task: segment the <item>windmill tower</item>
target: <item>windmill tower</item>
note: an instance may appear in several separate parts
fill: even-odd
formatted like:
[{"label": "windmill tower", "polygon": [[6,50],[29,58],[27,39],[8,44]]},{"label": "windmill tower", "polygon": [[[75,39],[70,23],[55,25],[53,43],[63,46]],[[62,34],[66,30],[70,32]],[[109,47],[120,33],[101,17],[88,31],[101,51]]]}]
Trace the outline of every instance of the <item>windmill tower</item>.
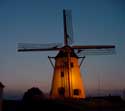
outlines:
[{"label": "windmill tower", "polygon": [[55,58],[55,63],[53,79],[52,83],[51,96],[51,97],[55,98],[56,97],[62,98],[60,97],[70,98],[68,97],[75,98],[85,98],[85,94],[84,87],[82,81],[82,79],[80,71],[80,67],[78,63],[78,57],[74,52],[74,51],[71,47],[67,46],[64,46],[59,52]]},{"label": "windmill tower", "polygon": [[[80,69],[80,64],[81,66],[82,62],[87,54],[112,54],[114,51],[115,46],[113,45],[92,45],[84,46],[86,45],[79,46],[77,45],[71,46],[72,42],[73,44],[72,28],[71,15],[71,11],[69,10],[63,10],[63,14],[64,30],[64,46],[61,46],[60,48],[60,44],[56,43],[57,44],[33,44],[21,43],[19,44],[18,51],[24,51],[22,52],[29,51],[58,51],[58,54],[54,57],[49,57],[49,59],[51,63],[54,68],[52,84],[51,90],[50,94],[52,98],[86,98],[84,86],[82,80]],[[50,58],[54,58],[55,59],[55,63],[54,65]],[[82,58],[81,63],[78,62],[79,58]],[[79,56],[77,55],[81,54],[84,56]],[[78,52],[75,52],[76,51]]]}]

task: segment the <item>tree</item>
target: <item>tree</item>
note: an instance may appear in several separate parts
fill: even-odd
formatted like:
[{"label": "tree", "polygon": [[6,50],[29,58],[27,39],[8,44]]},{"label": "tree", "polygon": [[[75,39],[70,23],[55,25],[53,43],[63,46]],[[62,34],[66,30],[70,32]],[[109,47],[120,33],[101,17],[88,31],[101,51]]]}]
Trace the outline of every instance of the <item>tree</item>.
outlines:
[{"label": "tree", "polygon": [[44,94],[40,89],[36,87],[33,87],[29,89],[24,93],[23,100],[24,101],[26,102],[31,101],[35,101],[40,100],[44,98]]}]

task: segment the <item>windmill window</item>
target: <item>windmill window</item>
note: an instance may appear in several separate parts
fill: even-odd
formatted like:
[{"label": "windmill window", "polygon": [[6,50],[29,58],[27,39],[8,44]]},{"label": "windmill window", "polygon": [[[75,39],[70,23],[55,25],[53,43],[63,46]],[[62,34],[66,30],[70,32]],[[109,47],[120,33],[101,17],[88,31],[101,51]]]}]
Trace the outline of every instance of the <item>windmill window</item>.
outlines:
[{"label": "windmill window", "polygon": [[64,72],[61,72],[61,77],[64,77]]},{"label": "windmill window", "polygon": [[71,68],[75,67],[74,66],[73,62],[70,63]]},{"label": "windmill window", "polygon": [[64,67],[68,66],[68,62],[64,62]]},{"label": "windmill window", "polygon": [[80,93],[80,89],[74,89],[74,95],[79,95]]},{"label": "windmill window", "polygon": [[59,89],[58,87],[58,92],[60,96],[64,96],[65,92],[65,88],[64,87],[60,87]]}]

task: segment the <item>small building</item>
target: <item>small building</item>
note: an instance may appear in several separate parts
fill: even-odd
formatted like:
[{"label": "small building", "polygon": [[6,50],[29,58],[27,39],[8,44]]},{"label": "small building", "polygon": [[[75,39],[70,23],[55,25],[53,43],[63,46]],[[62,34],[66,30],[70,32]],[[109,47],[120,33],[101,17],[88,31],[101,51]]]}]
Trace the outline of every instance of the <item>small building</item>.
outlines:
[{"label": "small building", "polygon": [[2,107],[3,97],[3,90],[4,86],[0,81],[0,111],[2,111]]},{"label": "small building", "polygon": [[122,99],[125,100],[125,89],[123,89],[122,94]]}]

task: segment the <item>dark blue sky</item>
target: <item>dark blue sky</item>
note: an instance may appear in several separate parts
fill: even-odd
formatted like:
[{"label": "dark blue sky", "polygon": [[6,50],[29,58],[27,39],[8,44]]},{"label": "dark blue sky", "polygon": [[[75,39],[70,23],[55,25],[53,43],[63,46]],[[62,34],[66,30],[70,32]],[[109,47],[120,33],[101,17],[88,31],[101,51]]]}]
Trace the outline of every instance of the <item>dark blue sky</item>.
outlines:
[{"label": "dark blue sky", "polygon": [[45,92],[49,92],[51,85],[53,70],[46,56],[55,56],[56,52],[36,52],[20,53],[16,51],[17,47],[17,43],[21,42],[32,43],[43,43],[41,44],[50,43],[63,43],[63,22],[62,11],[64,8],[72,10],[72,14],[74,35],[74,45],[91,45],[95,44],[100,45],[116,45],[116,55],[87,56],[81,68],[82,74],[86,89],[87,93],[91,93],[91,91],[98,89],[98,83],[100,79],[100,84],[101,90],[123,90],[125,87],[125,68],[124,70],[125,62],[125,7],[125,0],[0,0],[0,51],[1,49],[0,58],[0,80],[6,86],[5,91],[5,96],[9,91],[10,95],[14,92],[17,94],[22,93],[32,86],[36,86]]}]

